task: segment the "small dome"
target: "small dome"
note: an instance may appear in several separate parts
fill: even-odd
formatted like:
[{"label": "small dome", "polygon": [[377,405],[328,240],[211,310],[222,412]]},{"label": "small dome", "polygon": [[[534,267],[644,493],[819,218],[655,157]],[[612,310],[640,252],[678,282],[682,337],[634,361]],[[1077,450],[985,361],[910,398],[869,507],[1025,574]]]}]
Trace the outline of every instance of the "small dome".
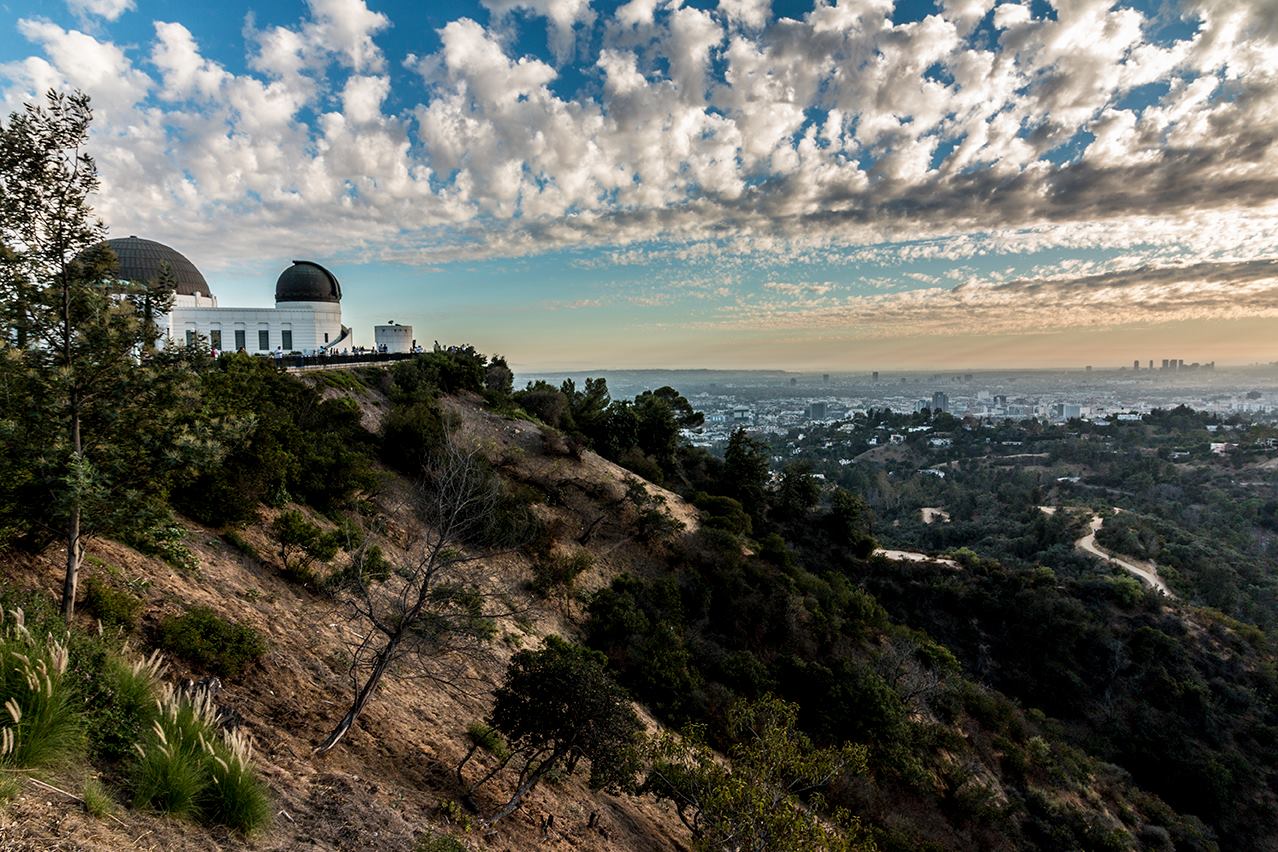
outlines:
[{"label": "small dome", "polygon": [[106,240],[105,245],[112,249],[118,260],[118,269],[116,274],[120,280],[148,285],[157,282],[166,263],[176,279],[176,295],[199,295],[208,297],[212,295],[207,282],[198,269],[188,258],[172,248],[157,242],[133,236]]},{"label": "small dome", "polygon": [[292,266],[282,272],[277,281],[275,295],[276,302],[340,302],[341,296],[340,285],[334,275],[324,267],[311,261],[295,260]]}]

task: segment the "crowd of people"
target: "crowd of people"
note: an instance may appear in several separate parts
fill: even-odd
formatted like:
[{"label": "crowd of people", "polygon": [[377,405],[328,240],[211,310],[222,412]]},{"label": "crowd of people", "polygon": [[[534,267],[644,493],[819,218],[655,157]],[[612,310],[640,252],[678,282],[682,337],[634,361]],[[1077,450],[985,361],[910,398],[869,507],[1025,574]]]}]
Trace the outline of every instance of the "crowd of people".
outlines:
[{"label": "crowd of people", "polygon": [[[286,352],[279,346],[268,352],[253,353],[262,356],[272,356],[277,362],[281,361],[287,356],[320,357],[344,357],[370,355],[382,355],[391,354],[386,344],[381,344],[374,347],[346,347],[339,350],[331,348],[321,348],[312,353]],[[419,354],[425,351],[422,346],[414,344],[406,354]],[[216,359],[225,352],[213,347],[210,351],[212,359]],[[236,353],[248,353],[247,348],[241,347]]]}]

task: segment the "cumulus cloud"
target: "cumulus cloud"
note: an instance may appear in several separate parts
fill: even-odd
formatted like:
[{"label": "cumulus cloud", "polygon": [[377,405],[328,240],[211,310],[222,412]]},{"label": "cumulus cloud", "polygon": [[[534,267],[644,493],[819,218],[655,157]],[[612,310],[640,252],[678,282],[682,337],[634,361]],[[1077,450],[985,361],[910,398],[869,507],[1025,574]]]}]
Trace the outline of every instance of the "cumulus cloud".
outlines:
[{"label": "cumulus cloud", "polygon": [[[1055,0],[1048,15],[1021,1],[943,0],[923,19],[895,24],[891,0],[822,0],[796,17],[776,16],[766,1],[721,0],[711,9],[662,0],[633,0],[605,14],[585,0],[484,0],[488,21],[458,18],[439,28],[439,48],[423,55],[387,57],[378,41],[394,23],[363,0],[308,0],[304,17],[288,25],[245,26],[245,63],[211,59],[183,22],[157,21],[149,43],[128,46],[32,17],[19,22],[31,54],[0,65],[0,97],[11,110],[50,86],[84,88],[100,110],[94,141],[104,181],[103,214],[133,231],[207,239],[241,257],[272,256],[280,244],[346,245],[365,256],[426,264],[464,258],[524,255],[572,247],[608,247],[620,258],[638,246],[724,265],[744,256],[801,264],[819,257],[945,260],[1073,247],[1150,251],[1151,270],[1177,280],[1170,293],[1235,291],[1263,307],[1270,291],[1248,271],[1273,254],[1278,228],[1278,0],[1184,0],[1188,34],[1165,38],[1152,15],[1112,0]],[[980,313],[1006,301],[1054,300],[1095,319],[1105,312],[1059,301],[1067,291],[1119,306],[1147,297],[1150,316],[1169,303],[1156,292],[1111,280],[1103,286],[1076,271],[1035,277],[1044,287],[922,287],[857,302],[896,312],[918,304]],[[749,304],[758,322],[788,304],[860,297],[778,276],[762,288],[772,301]],[[522,55],[512,36],[532,15],[546,20],[552,56]],[[73,5],[108,21],[129,7],[127,0],[73,0]],[[861,315],[840,302],[828,315],[856,323]],[[1237,283],[1211,278],[1201,264],[1216,264]],[[1225,313],[1224,301],[1194,309]]]},{"label": "cumulus cloud", "polygon": [[108,21],[113,21],[119,18],[124,12],[133,10],[135,6],[134,0],[68,0],[67,5],[70,11],[80,17],[85,18],[92,16],[100,17]]},{"label": "cumulus cloud", "polygon": [[574,28],[580,24],[588,26],[596,19],[588,0],[481,0],[484,6],[500,20],[517,9],[545,18],[548,22],[551,47],[560,63],[571,58],[575,40]]}]

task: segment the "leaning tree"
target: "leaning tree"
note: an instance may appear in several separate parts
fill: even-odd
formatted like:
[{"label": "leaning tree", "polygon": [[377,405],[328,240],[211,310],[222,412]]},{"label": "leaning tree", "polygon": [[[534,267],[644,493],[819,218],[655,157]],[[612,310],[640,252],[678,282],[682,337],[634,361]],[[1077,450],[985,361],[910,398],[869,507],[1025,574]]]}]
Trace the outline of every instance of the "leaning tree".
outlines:
[{"label": "leaning tree", "polygon": [[339,743],[369,703],[386,675],[423,680],[447,689],[467,692],[482,685],[474,667],[489,655],[489,644],[496,632],[498,620],[516,613],[501,593],[483,589],[480,575],[484,561],[519,544],[523,532],[518,524],[499,524],[499,516],[506,511],[501,482],[478,451],[463,449],[453,437],[446,437],[441,447],[432,453],[411,500],[417,523],[388,567],[380,549],[368,542],[356,550],[340,596],[344,599],[353,643],[349,673],[351,700],[346,713],[314,752],[323,755]]}]

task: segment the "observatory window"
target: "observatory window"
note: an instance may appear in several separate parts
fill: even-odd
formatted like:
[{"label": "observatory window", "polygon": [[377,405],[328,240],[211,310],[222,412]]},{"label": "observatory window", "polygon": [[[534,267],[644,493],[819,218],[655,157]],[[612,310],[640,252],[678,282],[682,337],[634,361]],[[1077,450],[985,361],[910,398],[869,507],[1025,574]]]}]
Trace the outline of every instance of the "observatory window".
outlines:
[{"label": "observatory window", "polygon": [[188,347],[195,345],[196,331],[189,329],[185,331],[185,342]]},{"label": "observatory window", "polygon": [[210,345],[211,349],[222,350],[222,333],[220,329],[212,329],[210,332]]},{"label": "observatory window", "polygon": [[324,335],[324,342],[327,344],[329,341],[329,333],[325,332]]},{"label": "observatory window", "polygon": [[235,346],[237,351],[246,349],[246,331],[243,329],[236,329],[234,333]]},{"label": "observatory window", "polygon": [[259,351],[266,351],[270,349],[269,340],[269,329],[261,329],[258,333],[258,347]]},{"label": "observatory window", "polygon": [[281,342],[282,348],[286,351],[292,351],[293,347],[292,333],[291,329],[284,329],[281,333]]}]

